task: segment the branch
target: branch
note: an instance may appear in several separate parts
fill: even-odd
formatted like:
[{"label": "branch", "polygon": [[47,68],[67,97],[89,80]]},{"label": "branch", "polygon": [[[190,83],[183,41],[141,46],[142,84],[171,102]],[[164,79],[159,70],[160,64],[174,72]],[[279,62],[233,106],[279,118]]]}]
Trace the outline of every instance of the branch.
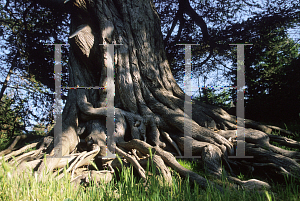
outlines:
[{"label": "branch", "polygon": [[179,27],[176,37],[175,37],[173,42],[172,42],[168,45],[169,47],[174,45],[175,44],[176,44],[180,37],[182,32],[183,26],[184,28],[185,19],[183,17],[183,12],[181,12],[179,19]]},{"label": "branch", "polygon": [[[224,68],[230,69],[228,70],[232,70],[232,69],[228,67],[223,63],[222,62],[222,61],[218,59],[215,57],[214,56],[214,60],[218,61],[220,65],[221,64]],[[217,68],[219,70],[223,70],[218,68]]]},{"label": "branch", "polygon": [[179,6],[179,9],[175,15],[175,17],[172,24],[171,28],[168,32],[166,37],[164,41],[167,42],[176,25],[177,21],[179,20],[180,16],[182,16],[183,13],[181,8]]},{"label": "branch", "polygon": [[200,64],[201,67],[204,64],[212,57],[213,53],[213,44],[208,33],[207,25],[201,16],[199,16],[191,6],[189,2],[189,0],[180,0],[179,3],[179,7],[182,7],[184,11],[195,23],[197,25],[200,27],[203,35],[203,41],[210,45],[210,49],[209,56],[202,62]]},{"label": "branch", "polygon": [[193,21],[201,28],[203,35],[203,39],[207,41],[209,41],[209,36],[207,26],[205,22],[202,17],[198,15],[195,11],[190,5],[189,0],[180,0],[179,3],[179,7],[183,7],[184,9],[184,13],[185,13],[189,16],[190,16]]},{"label": "branch", "polygon": [[1,89],[0,96],[0,100],[1,100],[5,91],[7,87],[7,84],[10,79],[10,77],[13,72],[15,65],[16,62],[19,55],[19,51],[18,51],[13,60],[9,71],[5,80]]}]

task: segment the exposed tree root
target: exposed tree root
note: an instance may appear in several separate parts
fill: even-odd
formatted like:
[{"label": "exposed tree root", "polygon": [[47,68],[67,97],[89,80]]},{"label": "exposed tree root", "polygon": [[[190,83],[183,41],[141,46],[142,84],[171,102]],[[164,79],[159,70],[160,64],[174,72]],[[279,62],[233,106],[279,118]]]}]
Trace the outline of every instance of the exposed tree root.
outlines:
[{"label": "exposed tree root", "polygon": [[[160,185],[163,185],[163,183],[168,184],[166,185],[171,186],[172,182],[172,178],[171,173],[169,169],[165,164],[161,157],[157,155],[153,155],[152,158],[152,162],[153,164],[156,168],[156,174],[159,175],[161,174],[162,178],[162,179],[159,180],[162,182]],[[149,156],[147,159],[144,159],[140,160],[140,164],[144,167],[148,166],[147,165],[147,163],[150,163],[151,165],[151,161],[149,160]]]},{"label": "exposed tree root", "polygon": [[[300,158],[300,152],[296,151],[291,151],[280,148],[271,144],[270,145],[270,141],[277,142],[288,147],[293,148],[300,148],[300,143],[291,139],[279,136],[267,134],[263,132],[257,130],[251,129],[246,129],[245,132],[245,141],[251,143],[253,143],[264,148],[273,152],[276,153],[289,157],[296,160]],[[235,138],[236,134],[236,131],[219,131],[218,133],[223,136],[227,138]]]},{"label": "exposed tree root", "polygon": [[281,135],[285,135],[294,136],[295,138],[295,134],[290,131],[288,131],[284,129],[274,126],[269,125],[265,125],[270,128],[274,131],[279,131]]},{"label": "exposed tree root", "polygon": [[[147,178],[145,168],[150,159],[149,157],[150,151],[154,154],[151,159],[156,168],[156,172],[168,186],[172,184],[172,178],[168,166],[185,178],[189,177],[192,182],[196,182],[200,187],[207,188],[209,184],[223,191],[222,187],[209,181],[195,173],[181,166],[177,161],[174,155],[181,156],[184,151],[184,142],[187,138],[191,138],[192,154],[200,157],[206,172],[219,178],[222,176],[222,169],[221,162],[224,162],[232,176],[227,176],[227,179],[249,190],[256,189],[270,188],[268,183],[254,179],[246,181],[242,181],[234,176],[242,169],[252,172],[258,168],[267,167],[265,174],[270,178],[274,177],[271,173],[283,176],[286,175],[299,179],[299,175],[295,174],[300,171],[300,166],[297,162],[300,158],[299,152],[285,150],[270,144],[270,140],[294,148],[299,148],[299,142],[283,137],[271,135],[251,128],[245,130],[246,155],[250,155],[255,157],[248,162],[238,160],[228,159],[227,155],[234,155],[234,147],[236,135],[236,130],[221,130],[216,133],[223,137],[213,137],[222,143],[222,139],[227,139],[231,144],[224,153],[223,147],[209,140],[202,142],[203,138],[196,134],[192,138],[174,134],[174,131],[168,130],[171,134],[159,128],[159,131],[162,137],[161,140],[165,141],[167,146],[160,147],[161,143],[152,146],[146,142],[146,131],[148,126],[151,133],[157,129],[157,123],[149,117],[143,118],[137,115],[117,109],[116,122],[116,136],[115,153],[122,157],[126,167],[130,162],[135,168],[139,176],[147,183]],[[53,138],[50,136],[44,137],[39,143],[35,142],[15,151],[3,156],[3,160],[8,161],[13,165],[18,165],[17,170],[21,172],[28,168],[38,170],[40,182],[43,177],[42,171],[46,170],[50,172],[55,169],[59,169],[52,176],[60,179],[65,176],[62,169],[68,165],[66,173],[71,172],[71,180],[76,186],[80,183],[89,183],[94,180],[97,184],[110,181],[114,172],[113,170],[108,170],[96,171],[87,169],[80,173],[77,169],[91,164],[95,157],[103,156],[104,139],[103,138],[103,126],[87,128],[85,124],[81,124],[80,134],[84,137],[86,130],[90,133],[85,139],[86,147],[91,147],[92,151],[87,151],[70,153],[67,158],[55,158],[57,155],[53,146]],[[129,126],[130,132],[133,139],[129,141],[125,141],[126,128]],[[97,113],[93,113],[89,105],[89,112],[86,116],[103,117]],[[122,169],[115,159],[112,163],[113,169]],[[25,153],[27,149],[36,147],[39,149]],[[42,152],[47,153],[46,164],[44,161]],[[173,150],[173,155],[167,150]],[[250,123],[257,127],[258,124]],[[266,130],[263,126],[259,129]],[[12,156],[17,157],[12,161]],[[48,165],[52,167],[44,169]],[[239,186],[233,185],[234,189]],[[88,101],[84,103],[88,106]],[[205,132],[211,132],[206,129]],[[101,125],[97,123],[93,125]],[[269,171],[270,167],[273,171]]]},{"label": "exposed tree root", "polygon": [[255,179],[251,179],[246,181],[242,181],[239,179],[235,177],[227,176],[229,177],[227,177],[229,181],[232,181],[242,186],[243,189],[252,190],[257,190],[270,189],[271,187],[268,183]]},{"label": "exposed tree root", "polygon": [[276,135],[268,135],[271,141],[276,142],[277,142],[282,145],[292,148],[298,148],[296,149],[300,150],[300,142],[298,142],[294,140],[284,137]]},{"label": "exposed tree root", "polygon": [[[144,154],[150,154],[150,150],[148,149],[152,149],[152,153],[159,155],[168,166],[169,166],[185,178],[189,177],[192,182],[196,182],[200,186],[205,188],[209,185],[208,184],[207,180],[199,175],[183,167],[179,164],[174,156],[168,152],[165,151],[158,147],[159,146],[153,147],[146,143],[136,139],[135,139],[125,143],[120,143],[120,146],[127,149],[136,149],[143,153]],[[220,189],[222,188],[210,182],[211,185]]]},{"label": "exposed tree root", "polygon": [[136,168],[138,172],[142,179],[146,180],[145,170],[143,169],[135,157],[128,154],[120,149],[121,148],[116,147],[116,153],[121,156],[122,156],[126,159]]},{"label": "exposed tree root", "polygon": [[[260,131],[250,129],[246,129],[245,135],[246,143],[246,155],[251,155],[255,157],[247,162],[244,160],[235,160],[224,157],[220,149],[216,146],[207,142],[203,142],[193,139],[192,148],[193,155],[201,155],[204,166],[208,173],[220,178],[222,173],[221,161],[226,162],[229,171],[234,175],[238,173],[236,167],[245,168],[253,172],[257,168],[265,168],[267,176],[272,179],[275,177],[271,174],[286,175],[299,179],[299,175],[295,174],[300,171],[300,166],[293,158],[299,159],[299,152],[284,150],[273,145],[269,144],[269,140],[279,141],[286,144],[283,145],[298,148],[297,142],[283,137],[269,135]],[[209,181],[195,173],[181,166],[173,155],[158,146],[152,146],[142,140],[134,139],[127,142],[123,141],[118,143],[115,150],[117,154],[133,165],[142,179],[146,182],[146,175],[145,168],[150,159],[150,149],[153,154],[152,161],[157,168],[156,173],[161,175],[161,181],[165,181],[167,185],[172,185],[172,179],[170,171],[166,164],[185,178],[189,177],[192,182],[194,181],[202,187],[207,188],[209,184],[223,191],[221,187]],[[98,155],[100,148],[97,144],[93,144],[93,149],[88,152],[74,153],[69,155],[69,158],[61,158],[54,169],[58,169],[52,176],[60,179],[64,176],[63,167],[69,166],[66,172],[72,172],[71,180],[76,186],[81,183],[91,183],[94,179],[96,184],[105,183],[111,181],[114,171],[109,163],[110,170],[94,171],[96,170],[86,170],[82,172],[76,173],[78,168],[88,165]],[[49,150],[50,145],[49,140],[47,144],[43,138],[40,143],[33,143],[26,146],[3,157],[4,161],[9,161],[13,165],[18,165],[16,172],[21,172],[28,168],[31,169],[37,169],[43,162],[43,151]],[[268,183],[254,179],[243,181],[232,176],[227,176],[227,179],[249,190],[255,189],[260,190],[264,188],[270,188]],[[174,137],[172,134],[172,140],[167,140],[170,144],[173,143],[180,149],[179,152],[184,152],[184,148],[183,144],[185,137]],[[217,132],[226,138],[235,137],[237,131],[231,130],[226,131]],[[23,153],[28,149],[36,146],[38,149],[27,153]],[[12,156],[17,156],[13,161]],[[114,162],[113,168],[117,168]],[[238,188],[236,185],[232,187]],[[56,175],[60,172],[59,176]]]},{"label": "exposed tree root", "polygon": [[37,136],[30,134],[27,135],[25,134],[22,135],[16,136],[14,140],[10,146],[6,149],[0,152],[0,156],[6,155],[12,152],[12,151],[20,140],[23,141],[26,139],[34,138],[31,140],[36,140],[34,141],[38,140]]},{"label": "exposed tree root", "polygon": [[6,155],[6,154],[10,153],[18,142],[22,137],[26,137],[26,135],[19,135],[21,136],[16,136],[12,144],[6,149],[0,152],[0,156]]},{"label": "exposed tree root", "polygon": [[31,148],[32,148],[36,147],[38,143],[36,143],[38,142],[27,145],[26,146],[21,148],[21,149],[14,151],[7,155],[5,155],[5,156],[0,158],[2,161],[2,158],[4,158],[4,161],[6,161],[12,158],[12,156],[16,156],[23,153],[27,150]]},{"label": "exposed tree root", "polygon": [[70,182],[75,184],[75,187],[79,185],[79,184],[84,182],[85,183],[91,183],[92,181],[95,182],[96,185],[99,186],[99,184],[105,184],[111,181],[113,176],[114,171],[115,170],[111,168],[113,167],[109,167],[112,169],[109,171],[108,170],[96,171],[95,170],[87,171],[83,172],[82,174],[71,180],[72,181]]}]

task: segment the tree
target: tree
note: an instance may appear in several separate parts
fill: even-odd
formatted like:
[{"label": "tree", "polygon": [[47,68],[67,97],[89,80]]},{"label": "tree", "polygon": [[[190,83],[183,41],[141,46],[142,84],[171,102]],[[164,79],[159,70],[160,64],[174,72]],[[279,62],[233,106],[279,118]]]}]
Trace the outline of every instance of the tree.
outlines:
[{"label": "tree", "polygon": [[[298,82],[299,71],[296,66],[299,65],[299,52],[298,54],[299,44],[288,38],[284,30],[280,29],[281,30],[272,30],[272,32],[268,34],[262,34],[263,36],[260,43],[255,44],[262,44],[253,48],[248,55],[247,53],[246,60],[249,62],[246,62],[247,69],[246,70],[246,82],[248,87],[245,96],[249,98],[246,101],[246,114],[249,118],[261,121],[278,121],[280,122],[289,120],[297,119],[300,111],[298,104],[299,100],[299,80]],[[265,49],[265,51],[261,51],[259,58],[256,54],[259,49]],[[267,43],[262,41],[268,41]]]},{"label": "tree", "polygon": [[[207,88],[209,89],[205,89],[206,91],[207,92],[203,93],[203,96],[199,96],[195,98],[196,100],[201,101],[210,105],[214,105],[223,108],[224,110],[228,110],[230,107],[230,102],[227,102],[231,100],[230,96],[230,92],[227,90],[223,89],[219,94],[215,93],[216,91],[216,90],[212,88]],[[206,101],[207,99],[207,103]]]},{"label": "tree", "polygon": [[[5,56],[1,55],[1,71],[6,78],[2,84],[0,95],[0,99],[4,94],[13,93],[16,95],[14,104],[17,104],[23,108],[19,113],[22,117],[24,124],[23,129],[26,133],[28,128],[33,126],[33,121],[49,125],[51,124],[51,114],[54,98],[52,91],[54,91],[53,74],[53,48],[44,44],[55,43],[65,43],[60,40],[60,36],[66,34],[66,26],[63,25],[66,21],[66,15],[62,14],[55,14],[55,11],[50,12],[49,8],[41,7],[30,1],[4,1],[0,6],[1,11],[0,16],[0,23],[1,41],[0,48],[6,53]],[[62,51],[62,56],[66,55],[66,50],[63,46]],[[65,72],[62,76],[65,84]],[[65,65],[65,56],[62,60]],[[58,36],[57,31],[60,33]]]},{"label": "tree", "polygon": [[1,99],[0,119],[0,135],[1,139],[10,139],[16,134],[21,134],[22,126],[24,123],[21,118],[19,113],[20,113],[21,108],[15,108],[13,111],[11,107],[14,104],[15,100],[10,98],[5,95],[4,96],[2,101]]},{"label": "tree", "polygon": [[[177,81],[183,79],[184,65],[179,65],[184,62],[183,54],[180,54],[181,49],[176,44],[188,43],[191,44],[201,44],[201,46],[194,46],[192,50],[194,75],[198,76],[203,76],[203,74],[217,69],[221,70],[224,65],[224,75],[228,60],[232,60],[232,49],[228,44],[235,43],[242,43],[247,42],[256,44],[261,38],[261,32],[269,32],[282,27],[285,31],[289,28],[294,27],[296,23],[299,23],[299,3],[292,1],[263,1],[259,2],[251,0],[247,1],[240,1],[234,0],[230,1],[204,1],[184,0],[176,1],[168,0],[164,1],[156,0],[157,8],[161,18],[162,24],[162,30],[168,59],[173,73]],[[257,52],[258,56],[261,53]]]},{"label": "tree", "polygon": [[[203,187],[207,187],[208,183],[203,177],[182,167],[176,160],[175,156],[181,155],[184,150],[184,141],[188,140],[192,141],[193,155],[202,156],[202,161],[206,166],[208,172],[218,177],[222,175],[221,161],[224,161],[233,176],[239,169],[246,169],[250,164],[228,158],[234,149],[234,143],[231,139],[235,139],[236,117],[228,114],[223,109],[194,100],[192,106],[192,116],[185,117],[184,106],[186,96],[177,84],[173,77],[166,57],[162,35],[160,28],[160,19],[151,1],[125,0],[90,1],[78,0],[65,1],[53,0],[43,2],[45,6],[51,6],[60,10],[69,10],[71,14],[71,28],[69,66],[70,73],[69,86],[105,86],[113,81],[110,77],[106,77],[106,72],[109,68],[113,68],[110,59],[115,61],[115,93],[114,104],[115,108],[116,144],[107,145],[113,147],[118,155],[122,156],[135,167],[141,178],[146,179],[143,164],[144,160],[136,159],[149,154],[149,148],[155,153],[154,162],[161,171],[163,177],[170,183],[170,172],[166,165],[178,172],[182,177],[188,177]],[[100,90],[93,90],[83,89],[69,90],[67,100],[62,116],[62,139],[55,137],[53,128],[47,137],[44,137],[28,159],[25,155],[20,155],[16,159],[19,163],[18,170],[24,170],[26,161],[33,160],[26,165],[37,168],[42,180],[42,170],[49,172],[66,164],[68,159],[59,157],[69,155],[71,159],[77,157],[76,164],[67,170],[88,164],[90,159],[99,160],[96,156],[104,157],[106,146],[105,142],[106,134],[106,96],[108,92],[107,88]],[[269,144],[269,139],[282,141],[286,138],[276,138],[266,133],[272,131],[270,127],[261,125],[248,119],[245,124],[250,127],[262,130],[246,129],[246,154],[254,156],[254,160],[250,165],[256,167],[264,166],[263,170],[281,177],[285,172],[292,176],[297,177],[294,172],[299,172],[300,166],[296,161],[299,157],[299,151],[287,151]],[[254,180],[244,182],[232,176],[227,178],[247,188],[270,186],[265,182]],[[100,44],[123,44],[115,46],[115,54],[111,59],[105,46]],[[191,128],[192,136],[187,138],[184,134],[184,127],[185,123]],[[285,141],[287,145],[300,147],[295,141]],[[83,158],[76,153],[84,150],[89,151]],[[45,149],[48,156],[45,164],[42,158]],[[113,167],[119,166],[116,159],[112,163]],[[82,144],[80,139],[86,139]],[[212,184],[221,189],[218,185]]]},{"label": "tree", "polygon": [[[297,77],[299,76],[299,72],[296,66],[299,61],[299,44],[295,41],[289,38],[285,28],[278,28],[272,29],[266,28],[259,31],[260,38],[255,38],[249,42],[254,45],[246,52],[245,59],[245,84],[247,88],[245,90],[245,114],[246,118],[267,122],[269,121],[278,123],[282,122],[291,121],[298,119],[299,113],[299,108],[297,103],[299,102],[299,86]],[[233,68],[230,74],[232,75],[232,85],[236,86],[236,68]],[[235,89],[232,93],[232,96],[235,102]]]}]

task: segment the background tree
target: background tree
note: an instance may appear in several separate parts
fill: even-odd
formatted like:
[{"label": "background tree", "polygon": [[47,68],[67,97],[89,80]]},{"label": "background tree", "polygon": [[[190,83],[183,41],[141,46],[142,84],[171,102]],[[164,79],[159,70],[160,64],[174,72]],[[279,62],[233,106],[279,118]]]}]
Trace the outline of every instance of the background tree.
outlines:
[{"label": "background tree", "polygon": [[[287,36],[286,30],[280,28],[272,30],[262,29],[261,37],[252,41],[253,47],[249,49],[245,55],[245,73],[246,85],[245,94],[246,118],[248,118],[266,122],[271,121],[275,123],[284,122],[298,119],[299,108],[298,107],[299,85],[296,77],[299,75],[296,66],[298,62],[299,54],[299,44],[298,44]],[[232,67],[231,76],[232,85],[236,86],[236,68]],[[236,90],[231,90],[232,97],[235,103],[236,97]]]},{"label": "background tree", "polygon": [[[201,44],[201,46],[195,46],[192,48],[193,62],[193,68],[195,77],[209,71],[220,70],[224,69],[224,74],[228,76],[225,72],[228,60],[234,60],[233,48],[227,44],[236,43],[248,43],[260,40],[261,34],[266,34],[266,32],[280,28],[287,29],[295,26],[299,21],[299,3],[292,1],[266,1],[262,2],[250,1],[195,1],[181,0],[177,2],[171,1],[155,1],[162,23],[162,30],[168,59],[170,63],[173,74],[178,81],[183,79],[182,73],[184,72],[183,58],[182,49],[178,48],[175,44],[185,43],[194,44]],[[245,15],[249,16],[246,19]]]},{"label": "background tree", "polygon": [[[67,20],[67,15],[62,14],[58,14],[54,11],[47,8],[38,6],[36,3],[29,1],[4,1],[0,6],[1,9],[0,28],[2,42],[0,48],[8,54],[2,56],[2,61],[1,69],[2,77],[6,78],[2,84],[0,96],[1,98],[5,92],[19,94],[19,97],[15,104],[24,104],[28,103],[24,109],[22,118],[24,121],[24,130],[26,131],[36,123],[32,122],[42,122],[46,125],[50,125],[52,120],[52,115],[54,98],[53,65],[54,61],[53,56],[53,47],[46,45],[53,43],[66,43],[65,38],[68,31]],[[62,46],[62,53],[64,56],[62,60],[64,65],[63,84],[67,83],[65,70],[67,69],[66,62],[67,49]],[[24,97],[29,98],[27,101],[20,102]],[[65,95],[61,97],[65,100]]]},{"label": "background tree", "polygon": [[1,138],[8,138],[8,139],[12,138],[15,133],[19,134],[23,133],[21,131],[24,124],[19,113],[21,109],[20,107],[16,108],[13,111],[10,106],[14,104],[14,99],[12,99],[4,95],[4,97],[2,101],[1,100],[0,117],[0,122]]},{"label": "background tree", "polygon": [[[220,107],[221,107],[225,110],[227,110],[230,108],[231,104],[230,105],[232,99],[230,95],[230,91],[228,90],[223,89],[221,92],[222,93],[217,94],[215,89],[211,88],[207,88],[209,89],[206,89],[206,93],[201,96],[196,97],[195,99],[208,104],[213,105]],[[207,97],[204,97],[205,96]]]},{"label": "background tree", "polygon": [[14,135],[18,135],[22,134],[23,126],[24,128],[24,123],[21,117],[20,112],[22,108],[21,109],[22,106],[17,107],[13,109],[10,107],[15,103],[14,98],[9,98],[8,96],[4,95],[3,99],[1,100],[0,115],[0,150],[2,150],[6,148],[9,142],[11,144],[11,140]]},{"label": "background tree", "polygon": [[[274,29],[270,34],[261,34],[268,38],[262,37],[262,41],[269,41],[264,43],[259,47],[254,47],[246,57],[247,58],[246,65],[248,69],[246,71],[246,81],[247,87],[245,96],[249,99],[246,100],[246,113],[247,117],[261,121],[271,121],[276,122],[289,121],[294,119],[298,119],[300,110],[299,109],[299,94],[300,86],[297,78],[299,75],[299,71],[297,67],[299,64],[299,45],[287,37],[283,30],[274,31]],[[259,48],[261,53],[259,56],[254,52]]]}]

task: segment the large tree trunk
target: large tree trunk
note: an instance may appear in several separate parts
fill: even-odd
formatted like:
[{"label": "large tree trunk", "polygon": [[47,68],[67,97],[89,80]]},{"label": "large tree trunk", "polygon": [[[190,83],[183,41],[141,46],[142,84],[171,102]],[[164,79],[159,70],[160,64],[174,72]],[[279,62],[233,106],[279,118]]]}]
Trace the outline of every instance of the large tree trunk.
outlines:
[{"label": "large tree trunk", "polygon": [[[208,184],[204,178],[182,167],[176,160],[175,156],[179,156],[184,150],[184,105],[185,95],[174,79],[165,55],[159,17],[151,0],[96,0],[92,1],[72,0],[70,51],[69,63],[70,67],[69,86],[105,86],[110,80],[106,76],[106,71],[109,65],[106,47],[98,44],[123,44],[115,46],[114,62],[115,74],[115,107],[116,143],[115,150],[118,155],[122,155],[136,167],[140,176],[145,179],[145,160],[151,147],[156,154],[153,160],[160,170],[164,170],[162,176],[170,182],[171,177],[165,164],[177,171],[185,178],[188,174],[190,179],[204,187]],[[206,164],[209,173],[220,176],[222,172],[221,161],[225,161],[232,174],[236,173],[237,167],[233,170],[231,166],[240,165],[238,170],[253,166],[274,166],[289,173],[300,170],[300,166],[293,158],[299,159],[299,152],[290,152],[275,148],[268,143],[269,135],[263,132],[270,132],[270,128],[249,120],[245,123],[250,127],[265,131],[249,130],[246,134],[246,153],[255,157],[250,165],[228,158],[234,148],[234,143],[231,139],[235,139],[236,117],[230,115],[220,108],[195,101],[192,104],[192,116],[186,118],[188,124],[192,129],[192,150],[194,156],[202,156],[201,162]],[[58,157],[61,152],[64,156],[70,154],[72,159],[69,171],[74,171],[78,167],[89,163],[88,159],[95,158],[97,164],[101,165],[96,156],[104,156],[106,152],[106,89],[70,89],[68,93],[68,99],[62,115],[63,121],[61,144],[54,147],[48,141],[52,139],[49,135],[40,142],[38,151],[34,152],[34,160],[28,163],[33,168],[39,168],[40,173],[47,167],[48,172],[56,168],[65,166],[68,160]],[[233,177],[228,178],[248,188],[268,186],[265,182],[256,181],[243,182]],[[47,164],[41,161],[41,153],[44,148],[54,157],[47,159]],[[24,167],[23,161],[25,156],[19,158],[20,168]],[[118,167],[117,161],[113,161],[111,166]],[[90,151],[85,154],[77,154],[83,151]],[[265,146],[271,149],[261,151]],[[300,146],[295,142],[290,142],[296,146]],[[79,139],[86,139],[81,144]],[[81,176],[73,181],[83,178]],[[216,130],[224,130],[217,133]],[[266,156],[263,161],[262,156]]]}]

